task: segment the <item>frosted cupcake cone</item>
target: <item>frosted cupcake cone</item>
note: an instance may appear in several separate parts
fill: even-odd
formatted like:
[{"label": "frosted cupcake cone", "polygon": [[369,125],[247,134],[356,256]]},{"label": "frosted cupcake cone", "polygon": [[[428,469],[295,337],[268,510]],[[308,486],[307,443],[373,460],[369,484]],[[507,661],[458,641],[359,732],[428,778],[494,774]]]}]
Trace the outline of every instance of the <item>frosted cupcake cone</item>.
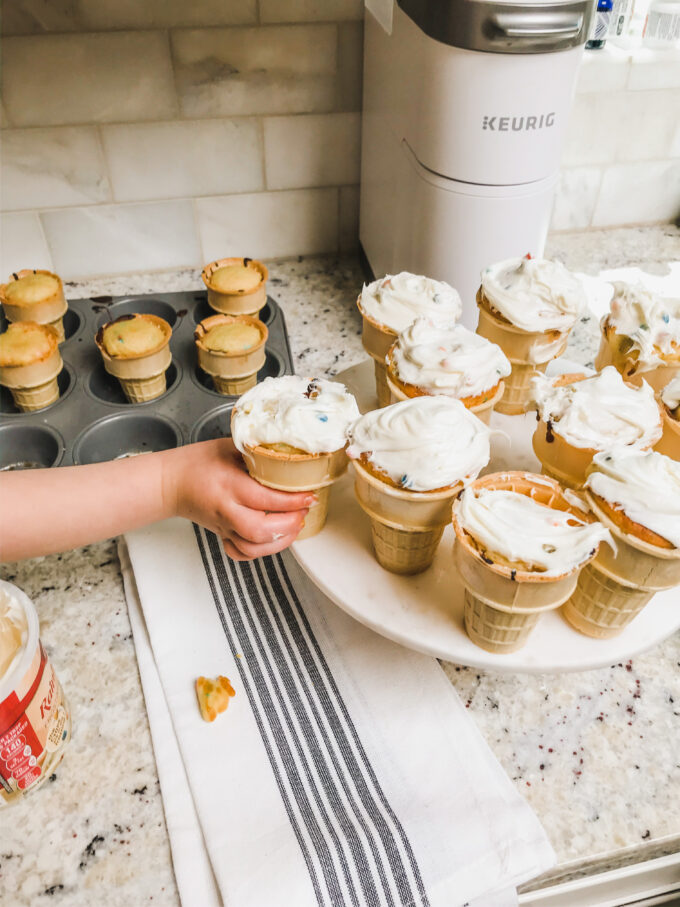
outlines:
[{"label": "frosted cupcake cone", "polygon": [[361,296],[358,296],[357,304],[362,315],[362,344],[365,350],[374,361],[376,388],[379,408],[391,404],[391,395],[387,380],[387,370],[385,358],[391,346],[397,338],[397,333],[386,326],[380,324],[362,310],[361,305]]},{"label": "frosted cupcake cone", "polygon": [[0,300],[5,314],[9,322],[21,322],[28,321],[50,326],[55,330],[59,344],[65,340],[63,317],[68,308],[63,289],[63,284],[59,276],[47,270],[35,269],[24,269],[12,274],[10,280],[5,284],[0,286]]},{"label": "frosted cupcake cone", "polygon": [[[504,383],[502,379],[493,389],[477,398],[464,398],[460,400],[469,411],[473,413],[488,426],[492,412],[504,394]],[[386,376],[386,380],[390,396],[389,403],[394,403],[427,394],[409,393],[402,383],[395,380],[388,365]]]},{"label": "frosted cupcake cone", "polygon": [[[222,394],[238,396],[256,384],[258,371],[264,366],[266,357],[265,348],[268,332],[266,327],[259,319],[244,315],[237,316],[215,315],[200,322],[194,334],[200,368],[211,377],[217,391]],[[243,349],[238,342],[222,344],[222,349],[218,348],[220,344],[214,341],[216,328],[240,325],[259,334],[259,340]]]},{"label": "frosted cupcake cone", "polygon": [[[59,352],[57,331],[49,325],[41,325],[31,322],[13,323],[3,335],[3,347],[6,343],[9,349],[4,349],[0,355],[0,384],[10,389],[16,407],[23,412],[32,412],[40,410],[55,403],[59,397],[58,376],[64,366]],[[33,335],[37,344],[35,356],[25,355],[15,358],[9,348],[13,335]]]},{"label": "frosted cupcake cone", "polygon": [[377,561],[386,569],[397,574],[414,574],[427,569],[432,562],[444,530],[450,519],[452,502],[463,487],[462,481],[442,490],[415,492],[393,486],[382,480],[357,459],[352,462],[355,472],[355,494],[360,505],[370,519],[373,543]]},{"label": "frosted cupcake cone", "polygon": [[638,385],[643,379],[658,392],[677,375],[680,375],[680,345],[677,349],[675,356],[655,366],[648,366],[640,362],[640,351],[634,347],[630,338],[616,332],[609,316],[605,316],[601,325],[601,337],[600,346],[595,361],[595,367],[598,371],[612,364],[626,381],[633,385]]},{"label": "frosted cupcake cone", "polygon": [[531,400],[531,381],[536,374],[545,372],[548,362],[562,354],[567,345],[568,333],[555,330],[544,332],[529,332],[517,327],[497,311],[487,299],[480,286],[476,297],[479,310],[479,319],[477,333],[501,347],[511,364],[512,368],[511,374],[504,379],[504,392],[502,398],[495,406],[496,411],[509,415],[520,414],[525,412]]},{"label": "frosted cupcake cone", "polygon": [[[267,302],[266,285],[268,278],[268,269],[264,264],[254,259],[230,257],[217,260],[205,266],[201,275],[207,290],[208,304],[219,313],[230,315],[257,315]],[[221,286],[220,277],[217,272],[224,274],[223,269],[234,269],[233,278]],[[254,274],[259,280],[249,279],[245,286],[241,285],[244,273],[247,278]]]},{"label": "frosted cupcake cone", "polygon": [[[167,389],[166,372],[172,360],[169,344],[172,333],[170,325],[163,319],[154,315],[139,315],[124,316],[103,326],[98,332],[95,339],[104,363],[105,370],[119,381],[125,395],[130,403],[144,403],[161,396]],[[111,356],[105,345],[105,331],[120,322],[138,319],[156,328],[154,334],[155,339],[150,347],[142,352],[123,351],[120,356]]]},{"label": "frosted cupcake cone", "polygon": [[[542,613],[560,607],[571,595],[576,585],[577,574],[589,557],[559,575],[549,575],[530,564],[510,561],[485,549],[464,526],[456,506],[453,515],[453,524],[456,535],[454,559],[465,588],[465,628],[472,641],[487,651],[496,653],[513,652],[524,645]],[[580,523],[592,522],[591,518],[568,501],[558,483],[546,477],[518,471],[488,475],[470,483],[465,493],[477,494],[479,490],[503,490],[518,493],[554,510],[573,515]],[[594,557],[598,545],[589,556]]]}]

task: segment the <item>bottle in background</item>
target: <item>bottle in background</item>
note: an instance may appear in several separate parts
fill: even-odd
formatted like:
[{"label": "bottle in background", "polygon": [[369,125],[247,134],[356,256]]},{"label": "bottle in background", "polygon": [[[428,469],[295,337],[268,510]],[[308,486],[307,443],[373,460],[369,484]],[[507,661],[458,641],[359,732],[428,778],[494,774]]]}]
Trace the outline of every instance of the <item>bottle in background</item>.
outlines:
[{"label": "bottle in background", "polygon": [[598,0],[596,14],[594,18],[594,27],[591,33],[591,37],[585,44],[586,49],[600,49],[605,45],[612,17],[613,0]]},{"label": "bottle in background", "polygon": [[671,48],[680,42],[680,0],[651,0],[643,31],[643,45],[660,49]]},{"label": "bottle in background", "polygon": [[627,33],[633,10],[633,0],[613,0],[613,7],[611,17],[607,34],[607,38],[616,38],[624,36]]}]

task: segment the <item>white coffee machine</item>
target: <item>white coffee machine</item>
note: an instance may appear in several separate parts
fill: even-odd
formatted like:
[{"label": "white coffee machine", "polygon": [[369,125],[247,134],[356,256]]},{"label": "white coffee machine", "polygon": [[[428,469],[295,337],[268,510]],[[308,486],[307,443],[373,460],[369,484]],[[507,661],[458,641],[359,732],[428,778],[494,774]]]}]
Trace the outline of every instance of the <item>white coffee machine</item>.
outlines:
[{"label": "white coffee machine", "polygon": [[391,34],[367,11],[365,25],[360,240],[371,269],[376,276],[405,270],[448,281],[459,290],[464,304],[463,323],[474,329],[477,319],[475,296],[481,269],[494,261],[517,255],[542,255],[548,227],[554,190],[576,76],[592,13],[593,0],[506,2],[502,0],[394,0]]}]

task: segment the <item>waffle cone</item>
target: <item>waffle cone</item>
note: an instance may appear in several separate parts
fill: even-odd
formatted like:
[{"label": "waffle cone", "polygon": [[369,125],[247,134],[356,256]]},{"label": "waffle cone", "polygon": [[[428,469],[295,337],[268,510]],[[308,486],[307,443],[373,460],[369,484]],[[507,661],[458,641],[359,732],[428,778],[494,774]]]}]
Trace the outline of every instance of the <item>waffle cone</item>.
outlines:
[{"label": "waffle cone", "polygon": [[616,581],[599,569],[597,563],[594,562],[585,566],[579,575],[576,588],[573,594],[563,607],[563,615],[574,628],[585,635],[596,638],[609,638],[619,635],[625,628],[641,611],[653,596],[652,592],[628,586]]},{"label": "waffle cone", "polygon": [[14,402],[18,409],[24,412],[33,412],[44,408],[54,403],[59,398],[58,377],[63,367],[63,363],[59,349],[56,331],[50,326],[44,325],[43,330],[49,337],[49,351],[41,360],[22,365],[0,367],[0,384],[10,389]]},{"label": "waffle cone", "polygon": [[131,403],[144,403],[149,401],[155,399],[165,393],[166,389],[166,379],[165,370],[157,375],[146,378],[118,378],[127,400]]},{"label": "waffle cone", "polygon": [[10,389],[15,404],[18,409],[24,412],[33,412],[44,408],[51,405],[57,401],[59,397],[59,391],[57,377],[55,377],[42,384],[31,387],[20,388],[20,387]]},{"label": "waffle cone", "polygon": [[670,457],[672,459],[680,461],[680,420],[673,417],[665,406],[662,406],[663,422],[663,433],[661,438],[654,447],[656,451]]},{"label": "waffle cone", "polygon": [[[201,276],[207,289],[208,304],[217,312],[228,315],[257,315],[267,302],[266,283],[268,279],[268,268],[259,261],[231,257],[214,261],[204,267]],[[259,285],[248,291],[233,293],[227,293],[216,290],[211,286],[210,279],[213,273],[220,268],[231,265],[242,265],[247,261],[258,271],[262,279]]]},{"label": "waffle cone", "polygon": [[[266,357],[265,346],[269,331],[262,322],[251,316],[243,315],[235,316],[219,314],[205,319],[198,324],[194,335],[199,365],[203,371],[212,377],[216,390],[221,394],[237,396],[256,385],[258,371],[264,366]],[[205,345],[205,336],[211,329],[220,325],[236,322],[245,323],[257,328],[260,333],[260,340],[257,345],[246,351],[233,353],[211,350]]]},{"label": "waffle cone", "polygon": [[[64,341],[63,316],[67,310],[68,306],[64,293],[61,278],[52,272],[45,270],[24,269],[12,275],[12,280],[0,287],[0,301],[7,319],[11,322],[30,321],[55,327],[60,342]],[[6,295],[7,287],[14,281],[31,275],[32,274],[43,274],[55,278],[58,282],[58,287],[53,295],[37,302],[29,303],[10,301]]]},{"label": "waffle cone", "polygon": [[166,380],[165,373],[172,360],[169,344],[172,333],[170,325],[163,319],[153,315],[135,316],[144,317],[160,326],[164,336],[161,342],[147,353],[126,357],[110,357],[103,344],[103,333],[107,326],[106,324],[99,330],[95,338],[107,372],[118,379],[127,399],[132,403],[147,402],[162,395],[166,389]]},{"label": "waffle cone", "polygon": [[400,529],[386,524],[376,519],[371,518],[372,540],[377,561],[383,568],[395,574],[410,575],[422,572],[431,565],[443,533],[444,527],[422,531],[416,531],[408,529]]},{"label": "waffle cone", "polygon": [[629,339],[623,335],[617,334],[608,317],[604,317],[601,328],[602,331],[600,345],[595,361],[595,368],[600,371],[607,366],[613,365],[626,381],[635,386],[639,385],[643,380],[650,384],[656,392],[661,391],[676,375],[680,374],[680,350],[677,351],[676,357],[669,361],[653,367],[647,368],[638,361],[639,350],[631,348]]},{"label": "waffle cone", "polygon": [[[525,643],[541,612],[558,608],[573,594],[581,564],[559,576],[547,576],[541,572],[528,570],[520,565],[516,568],[504,563],[493,561],[478,548],[472,538],[459,523],[454,512],[453,521],[456,538],[454,549],[454,560],[466,590],[466,627],[472,641],[489,651],[514,651]],[[553,480],[523,472],[508,472],[488,475],[474,481],[469,488],[504,489],[526,494],[538,502],[558,510],[572,513],[582,519],[588,516],[566,499],[560,486]]]},{"label": "waffle cone", "polygon": [[252,374],[241,378],[226,378],[216,375],[211,375],[214,386],[217,392],[224,395],[233,396],[239,396],[257,384],[257,372]]},{"label": "waffle cone", "polygon": [[[474,405],[468,405],[465,399],[461,399],[462,403],[483,422],[488,425],[490,423],[491,413],[497,406],[504,394],[504,381],[500,381],[495,392],[492,397],[482,403]],[[392,380],[389,369],[386,370],[386,381],[390,396],[387,403],[394,403],[412,398],[407,394]],[[427,392],[424,390],[416,396],[427,396]],[[377,373],[377,362],[376,364],[376,375]]]}]

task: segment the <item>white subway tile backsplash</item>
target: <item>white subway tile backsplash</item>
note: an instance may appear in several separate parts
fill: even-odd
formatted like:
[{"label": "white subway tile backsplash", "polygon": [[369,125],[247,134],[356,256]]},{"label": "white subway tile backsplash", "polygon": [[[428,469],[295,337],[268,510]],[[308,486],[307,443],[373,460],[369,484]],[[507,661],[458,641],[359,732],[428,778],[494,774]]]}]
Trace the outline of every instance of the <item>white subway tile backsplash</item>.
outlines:
[{"label": "white subway tile backsplash", "polygon": [[618,47],[610,42],[603,49],[585,50],[581,66],[578,74],[577,93],[606,92],[619,91],[625,89],[630,67],[630,52]]},{"label": "white subway tile backsplash", "polygon": [[201,258],[191,200],[175,200],[148,204],[108,205],[66,209],[42,213],[41,218],[56,270],[62,277],[69,278],[147,270],[158,270],[186,266],[200,266]]},{"label": "white subway tile backsplash", "polygon": [[4,282],[11,273],[26,268],[38,268],[53,270],[53,263],[37,213],[32,212],[10,213],[0,215],[0,282]]},{"label": "white subway tile backsplash", "polygon": [[597,201],[602,175],[601,167],[579,167],[562,170],[559,175],[551,221],[551,229],[558,230],[583,229],[590,225]]},{"label": "white subway tile backsplash", "polygon": [[356,252],[359,242],[359,185],[355,186],[342,186],[339,191],[339,252]]},{"label": "white subway tile backsplash", "polygon": [[361,119],[359,113],[340,113],[334,114],[264,118],[264,136],[267,186],[270,190],[358,183],[360,173],[360,133]]},{"label": "white subway tile backsplash", "polygon": [[12,0],[3,4],[2,9],[2,32],[4,36],[39,34],[47,32],[69,32],[79,30],[76,5],[73,0],[44,0],[40,2],[33,0]]},{"label": "white subway tile backsplash", "polygon": [[7,38],[3,42],[3,97],[9,119],[13,126],[39,126],[105,122],[168,119],[176,114],[176,103],[167,37],[163,32],[117,32],[106,34],[52,35]]},{"label": "white subway tile backsplash", "polygon": [[338,25],[337,99],[335,109],[343,111],[360,111],[362,107],[363,61],[363,22],[346,22]]},{"label": "white subway tile backsplash", "polygon": [[621,138],[626,128],[626,112],[627,98],[624,92],[619,93],[589,93],[575,96],[570,115],[566,141],[561,161],[563,167],[605,163],[614,161]]},{"label": "white subway tile backsplash", "polygon": [[621,161],[660,160],[670,156],[675,130],[680,122],[680,88],[661,90],[628,92],[625,96],[625,114],[622,118],[619,129],[620,137],[616,158]]},{"label": "white subway tile backsplash", "polygon": [[639,162],[613,165],[606,168],[592,222],[592,226],[609,226],[660,221],[675,219],[680,213],[680,160],[669,161]]},{"label": "white subway tile backsplash", "polygon": [[120,201],[213,195],[219,193],[255,191],[264,188],[260,124],[254,119],[239,118],[234,120],[206,120],[112,126],[102,127],[102,136],[112,182],[114,199]]},{"label": "white subway tile backsplash", "polygon": [[256,0],[77,0],[78,18],[81,25],[85,30],[103,30],[117,28],[141,29],[152,28],[187,27],[206,25],[238,25],[253,24],[257,22],[257,9]]},{"label": "white subway tile backsplash", "polygon": [[336,87],[337,35],[335,25],[294,25],[230,29],[192,29],[173,32],[172,43],[176,77],[182,113],[189,117],[206,117],[328,111],[334,108]]},{"label": "white subway tile backsplash", "polygon": [[680,52],[677,48],[664,50],[637,48],[633,56],[627,84],[628,90],[648,90],[668,88],[680,88]]},{"label": "white subway tile backsplash", "polygon": [[29,129],[8,129],[3,132],[0,185],[0,198],[2,210],[12,210],[87,204],[111,200],[109,186],[96,127],[56,127]]},{"label": "white subway tile backsplash", "polygon": [[354,20],[363,19],[363,12],[364,4],[363,0],[259,0],[261,23],[304,22]]},{"label": "white subway tile backsplash", "polygon": [[338,241],[338,189],[325,188],[236,195],[205,199],[198,199],[195,203],[204,261],[208,261],[229,255],[244,255],[260,258],[270,258],[337,251]]}]

